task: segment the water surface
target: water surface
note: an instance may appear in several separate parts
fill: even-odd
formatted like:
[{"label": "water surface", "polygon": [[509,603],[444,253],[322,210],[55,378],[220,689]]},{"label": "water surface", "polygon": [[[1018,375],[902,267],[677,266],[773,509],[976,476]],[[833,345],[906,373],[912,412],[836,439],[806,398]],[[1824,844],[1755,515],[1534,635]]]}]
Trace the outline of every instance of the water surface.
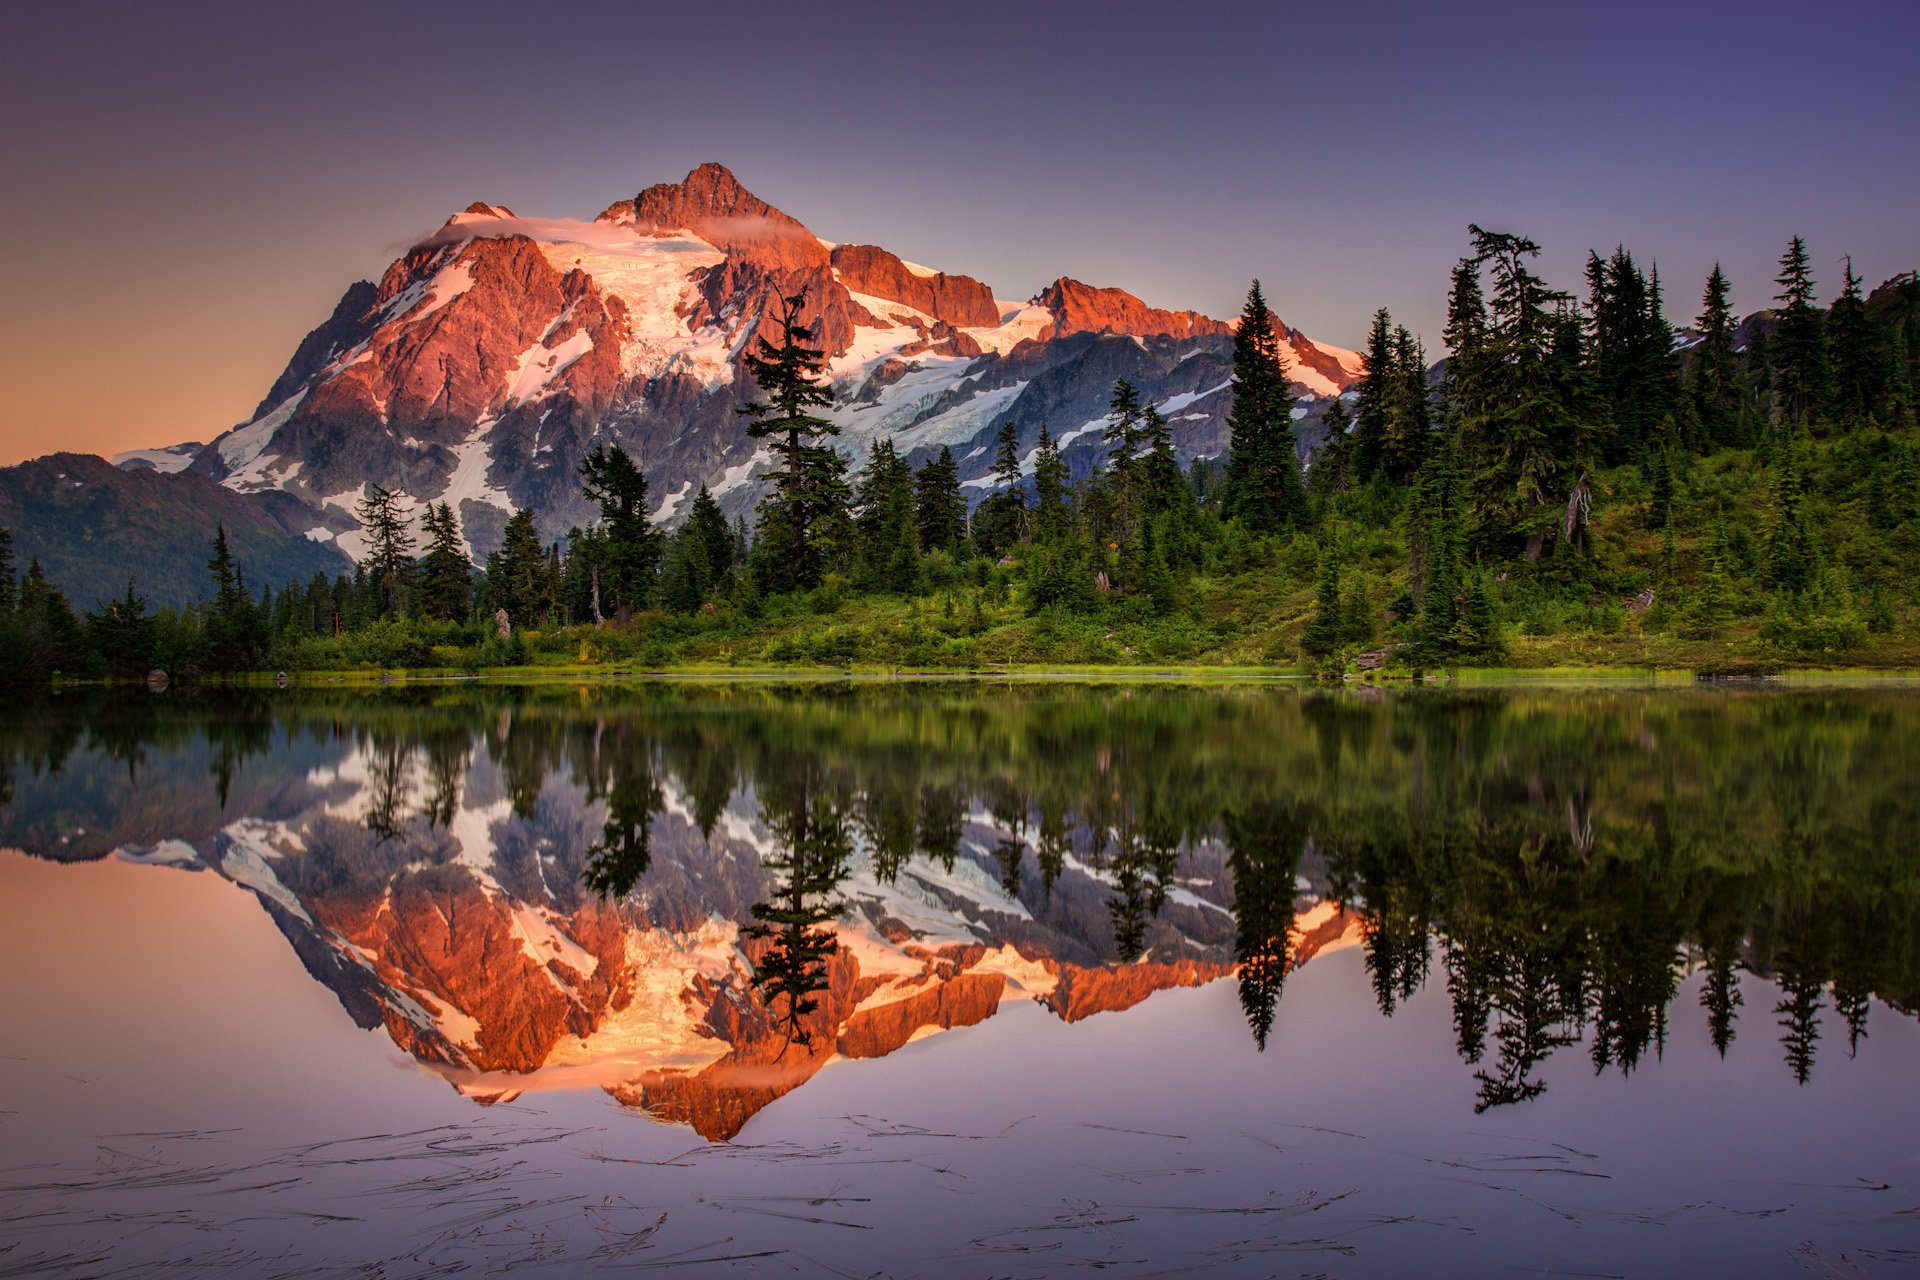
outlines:
[{"label": "water surface", "polygon": [[481,687],[211,696],[60,697],[0,718],[0,940],[8,1027],[0,1273],[312,1274],[633,1269],[916,1275],[1052,1274],[1087,1265],[1146,1275],[1212,1267],[1226,1274],[1909,1274],[1920,1264],[1918,698],[1906,691],[1528,690],[1381,695],[1286,688],[933,686]]}]

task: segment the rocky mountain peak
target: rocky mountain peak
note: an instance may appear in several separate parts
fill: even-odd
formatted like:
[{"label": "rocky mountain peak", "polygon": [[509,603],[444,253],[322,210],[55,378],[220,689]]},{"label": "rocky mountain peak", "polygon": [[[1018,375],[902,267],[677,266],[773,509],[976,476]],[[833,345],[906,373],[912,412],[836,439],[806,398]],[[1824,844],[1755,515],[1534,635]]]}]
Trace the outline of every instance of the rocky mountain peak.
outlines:
[{"label": "rocky mountain peak", "polygon": [[1143,337],[1162,336],[1181,338],[1230,335],[1232,326],[1193,311],[1168,311],[1154,308],[1122,289],[1090,286],[1067,277],[1058,278],[1033,299],[1034,304],[1047,308],[1053,315],[1052,337],[1081,332],[1106,333]]},{"label": "rocky mountain peak", "polygon": [[709,162],[696,167],[679,183],[659,183],[644,189],[630,204],[621,201],[601,216],[612,221],[631,221],[636,231],[645,234],[687,230],[726,253],[770,267],[788,269],[827,266],[828,248],[797,220],[752,194],[721,164]]}]

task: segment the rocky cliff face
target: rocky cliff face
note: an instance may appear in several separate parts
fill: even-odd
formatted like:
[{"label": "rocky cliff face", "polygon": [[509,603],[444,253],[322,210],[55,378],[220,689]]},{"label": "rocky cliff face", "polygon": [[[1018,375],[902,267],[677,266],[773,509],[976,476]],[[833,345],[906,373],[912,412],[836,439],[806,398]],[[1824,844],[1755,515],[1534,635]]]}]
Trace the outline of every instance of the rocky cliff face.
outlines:
[{"label": "rocky cliff face", "polygon": [[[454,505],[476,555],[494,547],[510,510],[530,506],[549,537],[591,517],[578,492],[576,464],[596,440],[618,441],[643,463],[662,520],[673,520],[698,484],[707,484],[733,514],[751,509],[772,465],[742,430],[734,409],[754,393],[742,364],[756,339],[775,336],[778,299],[798,295],[816,341],[830,354],[841,446],[857,465],[883,435],[916,462],[952,447],[972,496],[984,496],[993,435],[1011,421],[1030,451],[1043,421],[1064,444],[1070,466],[1083,473],[1104,448],[1098,431],[1113,379],[1127,376],[1167,412],[1184,458],[1223,448],[1228,324],[1193,313],[1159,311],[1127,293],[1060,279],[1029,302],[1000,299],[981,281],[910,264],[877,245],[832,245],[710,163],[678,182],[653,185],[588,221],[528,217],[476,202],[396,260],[377,283],[357,283],[301,344],[253,417],[203,447],[134,451],[125,465],[195,473],[240,493],[285,493],[310,514],[309,537],[355,556],[364,548],[351,511],[367,482],[377,482],[415,501]],[[1283,330],[1309,409],[1358,377],[1359,358]]]}]

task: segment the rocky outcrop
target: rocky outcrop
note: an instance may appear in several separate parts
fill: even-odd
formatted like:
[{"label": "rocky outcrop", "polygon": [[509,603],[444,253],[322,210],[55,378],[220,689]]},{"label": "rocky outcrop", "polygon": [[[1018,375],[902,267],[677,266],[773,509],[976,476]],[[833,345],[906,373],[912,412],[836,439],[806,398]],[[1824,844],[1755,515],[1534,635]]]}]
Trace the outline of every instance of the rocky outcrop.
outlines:
[{"label": "rocky outcrop", "polygon": [[[310,907],[317,920],[368,958],[373,971],[388,987],[418,1003],[437,1022],[425,1027],[401,1005],[387,1005],[387,1027],[402,1046],[427,1061],[446,1061],[451,1048],[454,1062],[489,1071],[531,1071],[543,1064],[563,1035],[590,1036],[625,981],[624,927],[612,913],[595,905],[583,906],[566,924],[565,935],[595,957],[592,975],[551,964],[560,957],[540,954],[539,942],[528,939],[509,899],[490,893],[463,868],[439,866],[395,875],[379,897],[331,896],[313,898]],[[471,1023],[471,1038],[447,1033],[447,1027]]]},{"label": "rocky outcrop", "polygon": [[1167,311],[1154,308],[1119,288],[1097,288],[1062,276],[1032,300],[1050,311],[1054,320],[1039,340],[1082,332],[1182,338],[1231,335],[1230,325],[1191,311]]},{"label": "rocky outcrop", "polygon": [[642,234],[687,230],[730,255],[783,271],[827,266],[829,249],[800,222],[750,193],[723,165],[709,162],[696,167],[682,182],[657,184],[644,189],[631,203],[616,204],[600,216],[604,219],[630,222]]},{"label": "rocky outcrop", "polygon": [[992,327],[1000,322],[999,312],[988,286],[969,277],[936,272],[929,275],[918,274],[893,253],[873,245],[841,244],[831,251],[831,263],[841,282],[851,291],[899,302],[955,327]]},{"label": "rocky outcrop", "polygon": [[974,1025],[996,1012],[1007,988],[1006,976],[998,973],[961,973],[906,998],[856,1011],[847,1021],[838,1039],[839,1052],[850,1059],[880,1057],[894,1052],[925,1028],[947,1029]]},{"label": "rocky outcrop", "polygon": [[1234,973],[1233,964],[1184,960],[1170,963],[1145,962],[1114,967],[1087,967],[1069,964],[1058,965],[1059,983],[1045,1002],[1064,1022],[1075,1022],[1098,1013],[1124,1010],[1135,1006],[1157,991],[1203,985]]}]

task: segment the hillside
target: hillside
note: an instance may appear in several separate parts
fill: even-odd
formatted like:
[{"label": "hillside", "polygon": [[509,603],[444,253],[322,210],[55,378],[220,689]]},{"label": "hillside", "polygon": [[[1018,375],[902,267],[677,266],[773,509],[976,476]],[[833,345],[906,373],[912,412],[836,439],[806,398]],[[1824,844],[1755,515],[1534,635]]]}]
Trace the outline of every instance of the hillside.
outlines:
[{"label": "hillside", "polygon": [[338,549],[305,536],[313,517],[297,500],[280,493],[241,494],[193,474],[167,475],[151,469],[123,470],[94,455],[59,453],[0,470],[0,525],[10,529],[20,567],[37,558],[50,579],[82,609],[121,595],[130,577],[150,604],[184,604],[209,593],[206,563],[217,525],[224,524],[238,565],[250,584],[275,586],[352,569]]}]

